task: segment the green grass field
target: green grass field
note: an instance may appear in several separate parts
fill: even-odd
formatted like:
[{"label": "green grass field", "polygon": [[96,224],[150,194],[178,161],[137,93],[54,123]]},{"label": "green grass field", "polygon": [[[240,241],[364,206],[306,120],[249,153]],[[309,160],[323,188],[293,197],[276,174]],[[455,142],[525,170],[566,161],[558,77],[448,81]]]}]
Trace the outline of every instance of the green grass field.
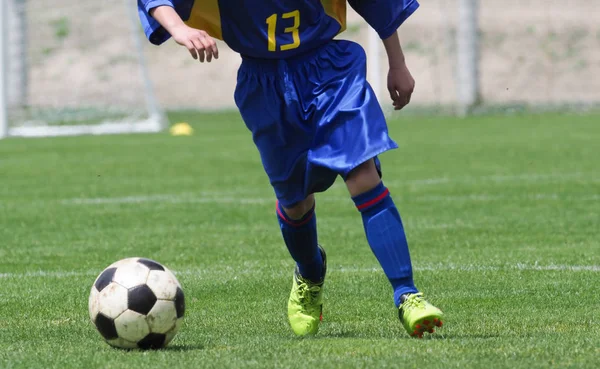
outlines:
[{"label": "green grass field", "polygon": [[[0,141],[0,368],[314,368],[380,368],[598,368],[600,360],[600,116],[532,116],[480,117],[461,120],[450,118],[406,118],[390,121],[390,130],[402,148],[383,155],[384,178],[401,211],[411,246],[417,286],[446,313],[445,326],[433,338],[411,339],[402,329],[391,299],[391,290],[364,238],[361,221],[340,180],[329,192],[317,195],[320,242],[327,248],[330,268],[326,289],[325,319],[318,336],[304,340],[294,337],[287,324],[286,307],[293,266],[278,230],[272,192],[251,139],[237,114],[178,113],[171,116],[173,122],[188,120],[196,130],[194,137],[172,137],[166,134],[42,139],[12,139]],[[187,314],[183,329],[168,349],[150,352],[128,352],[109,348],[101,339],[87,316],[87,294],[97,274],[116,259],[138,255],[158,260],[177,272],[187,296]]]}]

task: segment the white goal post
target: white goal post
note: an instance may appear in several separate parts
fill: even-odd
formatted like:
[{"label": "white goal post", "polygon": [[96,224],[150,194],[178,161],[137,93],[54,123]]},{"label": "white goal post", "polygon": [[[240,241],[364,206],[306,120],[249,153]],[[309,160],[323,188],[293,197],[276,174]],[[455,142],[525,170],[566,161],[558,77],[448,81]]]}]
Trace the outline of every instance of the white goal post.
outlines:
[{"label": "white goal post", "polygon": [[458,7],[458,20],[456,41],[457,45],[457,80],[458,114],[462,116],[468,115],[470,111],[479,103],[481,98],[480,93],[479,66],[480,57],[479,52],[479,31],[478,20],[479,0],[459,0]]},{"label": "white goal post", "polygon": [[101,2],[90,0],[54,0],[49,8],[47,0],[0,0],[0,138],[15,136],[32,137],[114,134],[152,132],[162,131],[167,124],[167,119],[155,98],[143,51],[142,31],[137,16],[137,10],[135,1],[107,0]]},{"label": "white goal post", "polygon": [[4,19],[6,19],[7,6],[5,1],[1,1],[0,4],[0,139],[6,137],[8,133],[7,108],[6,104],[7,96],[7,79],[5,73],[6,69],[6,53],[1,50],[6,50],[7,36],[7,28]]}]

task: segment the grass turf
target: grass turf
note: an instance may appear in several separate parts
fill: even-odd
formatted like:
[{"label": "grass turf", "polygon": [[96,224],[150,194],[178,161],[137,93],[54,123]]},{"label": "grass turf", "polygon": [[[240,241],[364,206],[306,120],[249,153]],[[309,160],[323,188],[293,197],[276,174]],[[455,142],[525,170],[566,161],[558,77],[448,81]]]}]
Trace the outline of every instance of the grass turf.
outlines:
[{"label": "grass turf", "polygon": [[[411,248],[417,285],[446,313],[444,329],[430,339],[409,339],[397,320],[388,284],[364,238],[360,219],[341,182],[317,198],[320,242],[327,248],[330,266],[326,290],[325,320],[316,338],[296,339],[287,325],[286,306],[293,266],[277,229],[272,192],[250,137],[237,115],[187,113],[172,114],[172,121],[188,120],[197,131],[193,137],[172,137],[165,134],[41,139],[11,139],[0,142],[0,368],[6,368],[317,367],[495,368],[596,367],[600,353],[600,244],[597,237],[600,220],[600,116],[536,116],[480,117],[462,120],[447,118],[405,118],[390,121],[390,130],[402,148],[382,155],[385,181],[402,213]],[[168,349],[152,352],[127,352],[111,349],[102,341],[87,317],[87,295],[95,276],[112,261],[129,256],[143,256],[158,260],[177,272],[187,297],[187,316],[182,330]]]}]

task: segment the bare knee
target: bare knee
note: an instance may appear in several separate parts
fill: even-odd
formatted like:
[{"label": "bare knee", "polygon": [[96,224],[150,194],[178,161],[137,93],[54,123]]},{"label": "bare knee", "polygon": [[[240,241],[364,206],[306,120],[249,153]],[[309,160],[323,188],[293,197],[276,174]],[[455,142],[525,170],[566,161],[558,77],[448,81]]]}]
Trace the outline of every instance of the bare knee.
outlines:
[{"label": "bare knee", "polygon": [[290,218],[295,220],[300,219],[307,213],[308,213],[315,203],[314,195],[311,194],[303,200],[291,207],[283,207],[286,214]]},{"label": "bare knee", "polygon": [[351,196],[357,196],[372,189],[380,183],[381,179],[377,170],[374,160],[370,159],[352,170],[348,175],[346,179],[346,184]]}]

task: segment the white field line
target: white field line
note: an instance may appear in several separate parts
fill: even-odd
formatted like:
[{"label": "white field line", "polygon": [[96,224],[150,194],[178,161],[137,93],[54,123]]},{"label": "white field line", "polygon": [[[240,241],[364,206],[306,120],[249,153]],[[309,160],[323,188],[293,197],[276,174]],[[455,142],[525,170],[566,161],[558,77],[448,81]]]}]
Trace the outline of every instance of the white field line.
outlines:
[{"label": "white field line", "polygon": [[412,185],[431,185],[455,183],[460,184],[473,184],[485,182],[499,183],[522,182],[550,183],[566,181],[579,178],[589,180],[590,174],[576,172],[574,173],[528,173],[505,175],[469,176],[461,177],[457,178],[443,177],[421,179],[402,181],[399,180],[385,181],[388,186]]},{"label": "white field line", "polygon": [[153,203],[169,203],[173,204],[184,203],[217,203],[252,204],[275,203],[274,197],[234,197],[229,194],[229,196],[209,195],[175,194],[157,194],[155,195],[145,195],[118,197],[81,198],[65,199],[60,202],[64,205],[91,205],[114,204],[128,204]]},{"label": "white field line", "polygon": [[[600,272],[600,265],[577,265],[555,264],[544,265],[534,264],[521,264],[499,266],[468,264],[463,265],[455,264],[439,264],[416,266],[412,269],[416,271],[428,271],[435,272],[448,271],[471,272],[517,271],[553,271],[576,272]],[[181,275],[198,276],[202,275],[219,276],[231,276],[248,275],[264,272],[266,268],[256,268],[253,266],[241,267],[243,268],[194,269],[190,269],[175,271],[175,275]],[[15,273],[0,273],[0,279],[5,278],[50,278],[93,277],[97,276],[98,272],[92,271],[31,271],[33,272]],[[365,268],[345,267],[332,268],[333,273],[377,273],[382,272],[380,267]],[[289,271],[281,269],[281,274],[288,274]],[[269,273],[272,273],[272,269],[268,268]]]},{"label": "white field line", "polygon": [[[170,204],[193,203],[234,204],[246,205],[275,203],[274,196],[254,196],[250,193],[233,192],[229,191],[225,192],[214,191],[210,192],[170,194],[138,195],[119,197],[77,198],[65,199],[59,202],[64,205],[92,205],[117,204],[166,203]],[[494,175],[475,177],[466,177],[454,178],[444,177],[420,179],[403,181],[399,180],[385,181],[388,186],[400,186],[404,185],[423,186],[455,183],[459,184],[527,182],[550,183],[565,181],[579,178],[588,180],[589,174],[577,172],[573,173],[551,173],[541,174],[529,173],[510,175]],[[577,196],[567,196],[556,193],[531,193],[520,196],[508,196],[496,193],[491,194],[481,193],[482,194],[459,195],[437,195],[411,196],[411,201],[426,202],[487,202],[513,200],[527,200],[532,201],[543,200],[600,201],[600,194],[588,194]],[[331,202],[335,203],[350,202],[349,197],[331,196],[320,196],[319,202]],[[340,183],[336,182],[333,188],[344,187]]]},{"label": "white field line", "polygon": [[448,196],[444,195],[435,195],[411,196],[411,201],[422,202],[476,202],[483,202],[504,201],[509,200],[520,201],[524,200],[529,201],[545,201],[549,200],[558,201],[564,200],[573,201],[596,201],[600,200],[600,194],[585,194],[574,196],[555,193],[531,193],[515,196],[496,194],[481,194],[459,195],[452,195]]},{"label": "white field line", "polygon": [[35,271],[20,273],[0,273],[0,279],[5,278],[32,278],[36,277],[47,278],[67,278],[72,277],[91,276],[98,273],[89,272],[75,271],[46,271],[38,270],[40,271]]},{"label": "white field line", "polygon": [[[572,265],[554,264],[548,265],[526,264],[517,264],[510,266],[501,266],[479,265],[472,264],[464,265],[457,265],[451,264],[447,265],[439,264],[440,265],[418,266],[412,268],[416,271],[434,271],[432,272],[443,271],[478,272],[499,271],[558,271],[581,272],[600,272],[600,265]],[[339,268],[337,272],[355,273],[376,272],[381,271],[381,268]]]},{"label": "white field line", "polygon": [[[161,203],[171,204],[204,203],[245,205],[264,204],[275,204],[275,197],[232,196],[229,192],[227,196],[212,195],[174,194],[167,194],[145,195],[118,197],[78,198],[64,199],[59,202],[63,205],[109,205],[128,204]],[[519,196],[510,196],[498,194],[443,195],[411,195],[410,200],[416,202],[483,202],[506,201],[559,201],[563,200],[583,202],[600,201],[600,194],[564,195],[556,193],[532,193]],[[349,197],[329,196],[319,196],[318,202],[345,203],[350,203]]]},{"label": "white field line", "polygon": [[[449,184],[470,184],[493,183],[506,183],[535,182],[540,184],[547,183],[565,182],[575,179],[582,179],[588,182],[597,183],[600,179],[600,172],[596,178],[594,174],[578,172],[573,173],[527,173],[507,175],[491,175],[477,176],[451,177],[436,177],[410,180],[394,179],[384,179],[384,183],[389,187],[403,186],[407,185],[411,186],[429,186]],[[345,188],[343,182],[338,181],[332,186],[335,188]]]},{"label": "white field line", "polygon": [[[208,231],[233,232],[270,232],[277,231],[276,221],[275,223],[268,224],[242,224],[220,225],[213,224],[203,225],[204,229]],[[454,230],[459,229],[472,229],[483,228],[483,225],[479,225],[457,221],[454,223],[439,223],[424,221],[416,221],[408,220],[404,222],[405,227],[416,230],[427,230],[450,229]],[[319,220],[319,224],[325,228],[338,226],[347,224],[347,219],[323,218]]]}]

